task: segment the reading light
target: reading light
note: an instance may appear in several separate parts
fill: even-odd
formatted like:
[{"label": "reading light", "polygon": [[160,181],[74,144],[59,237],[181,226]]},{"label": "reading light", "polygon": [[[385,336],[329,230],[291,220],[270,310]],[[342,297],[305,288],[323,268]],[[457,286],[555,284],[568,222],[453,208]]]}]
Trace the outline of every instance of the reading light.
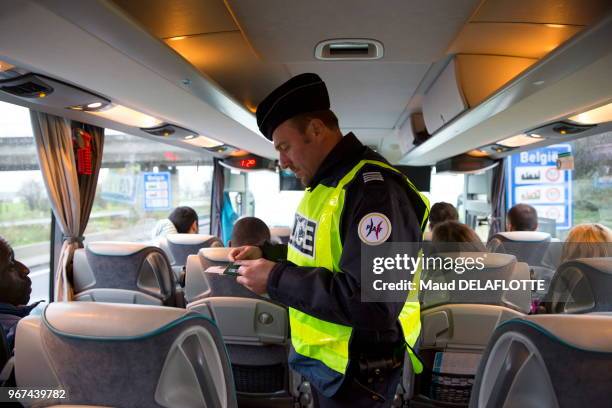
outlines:
[{"label": "reading light", "polygon": [[124,124],[124,125],[142,128],[149,128],[161,125],[163,121],[153,117],[121,105],[114,105],[108,109],[88,112],[89,113]]},{"label": "reading light", "polygon": [[188,135],[184,137],[185,140],[189,140],[194,138],[196,136],[192,135]]},{"label": "reading light", "polygon": [[95,102],[87,105],[88,108],[92,109],[96,109],[102,107],[102,103],[100,102]]},{"label": "reading light", "polygon": [[497,144],[507,147],[519,147],[539,142],[542,139],[541,136],[537,137],[534,137],[530,135],[520,134],[515,136],[505,139],[501,141],[497,142]]},{"label": "reading light", "polygon": [[204,148],[212,148],[217,147],[223,145],[223,143],[213,139],[200,135],[196,137],[193,136],[190,138],[185,137],[185,142],[191,145]]},{"label": "reading light", "polygon": [[612,103],[607,104],[599,107],[576,115],[568,118],[570,120],[577,123],[588,125],[592,125],[612,121]]},{"label": "reading light", "polygon": [[487,157],[490,155],[487,152],[479,149],[475,149],[470,151],[466,154],[472,157]]}]

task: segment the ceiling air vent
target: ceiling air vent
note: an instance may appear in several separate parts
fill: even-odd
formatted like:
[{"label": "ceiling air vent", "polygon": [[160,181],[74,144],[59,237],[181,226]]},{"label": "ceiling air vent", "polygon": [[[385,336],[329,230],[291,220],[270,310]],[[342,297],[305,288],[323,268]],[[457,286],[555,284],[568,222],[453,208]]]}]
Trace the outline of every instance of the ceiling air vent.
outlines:
[{"label": "ceiling air vent", "polygon": [[164,124],[155,127],[147,128],[141,128],[141,130],[152,135],[162,137],[167,137],[171,136],[174,138],[178,138],[182,139],[188,136],[196,135],[196,133],[192,131],[175,125],[169,124]]},{"label": "ceiling air vent", "polygon": [[368,39],[334,39],[321,42],[315,47],[315,57],[320,60],[373,60],[382,58],[384,53],[383,45],[379,41]]},{"label": "ceiling air vent", "polygon": [[561,121],[559,122],[551,123],[536,129],[526,132],[529,135],[538,135],[538,137],[543,137],[549,139],[562,139],[583,132],[592,128],[597,125],[586,125],[582,124],[570,123]]},{"label": "ceiling air vent", "polygon": [[58,108],[62,108],[93,111],[104,109],[110,105],[110,100],[67,83],[40,74],[28,73],[11,78],[0,80],[0,91],[2,91],[37,104]]},{"label": "ceiling air vent", "polygon": [[0,81],[0,90],[22,98],[38,98],[42,95],[48,95],[52,93],[54,89],[41,78],[33,74],[28,74],[18,77]]}]

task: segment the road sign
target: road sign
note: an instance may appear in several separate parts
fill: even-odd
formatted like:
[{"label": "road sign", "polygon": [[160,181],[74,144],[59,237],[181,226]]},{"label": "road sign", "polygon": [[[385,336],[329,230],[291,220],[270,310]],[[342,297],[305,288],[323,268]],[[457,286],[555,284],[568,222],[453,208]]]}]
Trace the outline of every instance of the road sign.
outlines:
[{"label": "road sign", "polygon": [[571,146],[567,144],[559,144],[523,152],[510,156],[507,172],[507,195],[508,209],[519,203],[532,205],[536,210],[540,218],[555,219],[557,229],[569,229],[572,225],[572,176],[570,170],[558,170],[556,165],[557,158],[560,153],[571,153]]},{"label": "road sign", "polygon": [[170,172],[159,172],[155,173],[151,172],[144,172],[144,207],[145,211],[169,210],[171,206],[171,191]]}]

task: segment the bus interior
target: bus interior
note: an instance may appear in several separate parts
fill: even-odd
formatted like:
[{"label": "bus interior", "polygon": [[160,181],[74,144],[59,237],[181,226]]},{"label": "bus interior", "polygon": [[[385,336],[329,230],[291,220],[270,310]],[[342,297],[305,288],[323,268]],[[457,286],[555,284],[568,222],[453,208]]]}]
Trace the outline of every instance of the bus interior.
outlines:
[{"label": "bus interior", "polygon": [[[291,340],[285,307],[203,272],[208,268],[228,265],[227,248],[233,223],[242,216],[257,216],[270,227],[273,241],[287,244],[303,188],[292,173],[280,168],[274,146],[258,130],[255,114],[258,103],[279,84],[300,73],[316,72],[325,82],[343,134],[351,133],[403,172],[432,203],[449,202],[458,209],[459,221],[473,229],[484,243],[505,231],[507,210],[519,203],[529,204],[537,210],[538,231],[515,239],[521,242],[542,239],[559,250],[572,227],[590,222],[612,228],[612,7],[610,0],[391,0],[385,1],[179,0],[0,0],[0,234],[14,249],[15,257],[30,269],[31,299],[49,304],[42,315],[24,318],[18,326],[14,352],[0,351],[3,381],[14,380],[12,387],[62,389],[67,397],[22,400],[25,406],[77,405],[127,407],[313,407],[310,386],[287,366],[286,355]],[[429,305],[422,299],[420,355],[427,369],[414,376],[408,359],[393,407],[539,407],[608,406],[612,375],[612,257],[539,264],[504,254],[490,254],[491,264],[514,268],[512,273],[546,277],[547,290],[483,304],[454,304],[450,298]],[[191,206],[198,214],[199,235],[177,234],[154,242],[151,231],[177,206]],[[592,300],[561,303],[560,296],[551,294],[564,282]],[[549,313],[533,314],[530,303],[551,295],[559,302]]]}]

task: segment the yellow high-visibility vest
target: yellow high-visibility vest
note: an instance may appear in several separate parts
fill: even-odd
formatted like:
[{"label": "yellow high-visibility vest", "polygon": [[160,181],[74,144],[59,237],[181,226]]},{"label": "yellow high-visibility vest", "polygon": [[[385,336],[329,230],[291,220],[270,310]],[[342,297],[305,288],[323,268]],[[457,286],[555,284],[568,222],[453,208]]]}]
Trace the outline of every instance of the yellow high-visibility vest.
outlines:
[{"label": "yellow high-visibility vest", "polygon": [[[316,225],[316,231],[312,242],[300,242],[301,250],[296,249],[291,242],[288,247],[288,260],[299,266],[323,267],[335,273],[341,272],[340,263],[342,248],[340,229],[341,218],[345,200],[345,187],[358,173],[365,164],[375,165],[400,174],[398,170],[386,163],[374,160],[362,160],[353,167],[338,183],[334,188],[319,184],[311,191],[307,190],[297,209],[296,222],[303,222],[302,229],[308,229],[310,225]],[[349,344],[353,330],[351,327],[322,320],[293,308],[289,308],[292,346],[298,354],[321,363],[338,374],[345,375],[349,360]],[[416,342],[420,332],[420,308],[417,295],[411,293],[399,316],[399,320],[405,340],[412,348]],[[421,220],[421,230],[424,231],[428,216],[429,208],[428,199],[418,191],[405,176],[406,185],[423,201],[414,206],[417,217]],[[412,365],[415,372],[420,373],[423,367],[417,357],[409,350]],[[420,270],[414,274],[414,281],[418,283],[420,276]],[[306,238],[300,236],[293,239],[301,240]],[[304,246],[309,250],[304,252]]]}]

